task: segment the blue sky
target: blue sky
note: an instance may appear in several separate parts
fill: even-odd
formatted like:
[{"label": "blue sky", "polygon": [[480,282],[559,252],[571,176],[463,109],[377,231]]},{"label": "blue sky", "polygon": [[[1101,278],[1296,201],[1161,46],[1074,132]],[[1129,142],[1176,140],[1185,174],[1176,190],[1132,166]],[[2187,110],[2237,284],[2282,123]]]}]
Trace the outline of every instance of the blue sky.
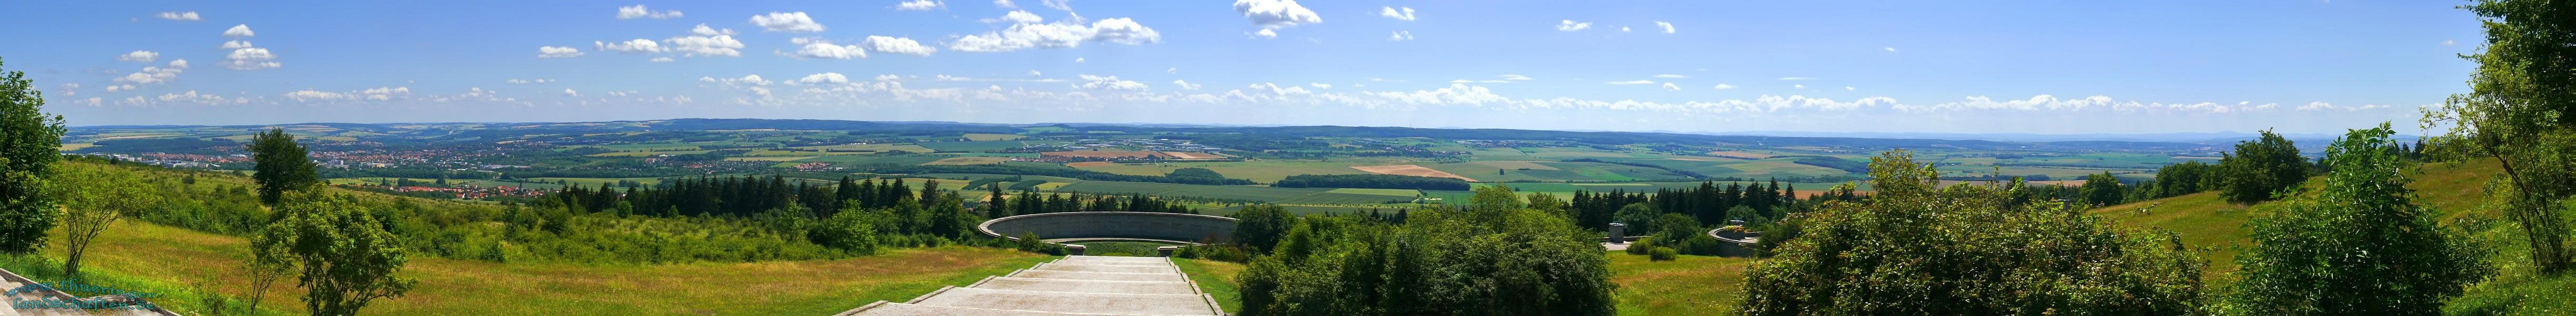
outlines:
[{"label": "blue sky", "polygon": [[1891,2],[1583,1],[1428,2],[885,0],[800,2],[613,2],[535,1],[210,3],[58,1],[18,3],[0,14],[2,69],[27,72],[46,93],[49,111],[68,116],[73,124],[258,124],[304,122],[587,121],[709,117],[994,122],[1118,122],[1512,128],[1588,130],[2116,133],[2238,131],[2332,132],[2390,121],[2411,127],[2418,109],[2461,91],[2473,65],[2456,57],[2479,46],[2478,21],[2451,1]]}]

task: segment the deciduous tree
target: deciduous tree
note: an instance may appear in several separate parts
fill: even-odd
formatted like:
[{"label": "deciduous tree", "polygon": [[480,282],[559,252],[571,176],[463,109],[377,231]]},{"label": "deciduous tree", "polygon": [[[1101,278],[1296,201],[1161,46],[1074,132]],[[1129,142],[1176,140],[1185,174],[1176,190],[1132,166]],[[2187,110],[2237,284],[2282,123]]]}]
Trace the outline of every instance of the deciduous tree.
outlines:
[{"label": "deciduous tree", "polygon": [[2393,130],[2383,123],[2379,128],[2351,131],[2327,150],[2327,157],[2337,165],[2318,192],[2263,205],[2271,210],[2249,222],[2255,247],[2239,258],[2245,278],[2236,284],[2222,311],[2252,315],[2399,315],[2435,313],[2444,300],[2460,294],[2465,287],[2494,271],[2486,262],[2487,250],[2461,233],[2438,225],[2429,210],[2415,203],[2407,172],[2413,165],[2394,154]]},{"label": "deciduous tree", "polygon": [[130,172],[92,165],[63,168],[57,171],[56,182],[73,189],[57,190],[63,210],[67,256],[64,265],[64,274],[74,279],[79,278],[81,262],[91,243],[107,229],[123,218],[140,216],[159,207],[161,203],[161,196],[153,192],[147,183]]},{"label": "deciduous tree", "polygon": [[56,207],[49,190],[58,187],[47,183],[46,179],[59,159],[60,138],[65,131],[62,116],[42,113],[44,102],[41,92],[20,71],[0,71],[0,253],[32,253],[44,247],[47,233],[55,224]]},{"label": "deciduous tree", "polygon": [[2523,229],[2534,267],[2545,273],[2561,273],[2576,267],[2576,254],[2571,254],[2569,222],[2564,216],[2570,197],[2576,197],[2576,114],[2576,76],[2576,47],[2576,13],[2563,2],[2542,0],[2482,0],[2465,8],[2481,17],[2487,40],[2484,52],[2463,56],[2480,65],[2470,76],[2471,93],[2452,95],[2439,109],[2427,109],[2422,123],[2425,128],[2447,128],[2447,134],[2432,147],[2453,152],[2443,154],[2496,158],[2503,167],[2502,176],[2488,183],[2489,205],[2500,209]]},{"label": "deciduous tree", "polygon": [[259,190],[261,201],[273,205],[278,203],[285,192],[302,189],[319,183],[318,174],[315,170],[316,164],[312,161],[304,147],[296,143],[293,136],[285,133],[281,128],[272,128],[254,136],[248,147],[255,164],[252,177]]},{"label": "deciduous tree", "polygon": [[348,196],[331,194],[310,187],[287,192],[281,198],[276,217],[258,236],[275,246],[275,253],[254,250],[254,255],[270,255],[297,268],[294,274],[299,286],[308,290],[303,298],[309,311],[316,315],[354,315],[373,300],[400,296],[414,288],[418,281],[397,277],[396,273],[408,262],[408,249],[372,215],[377,210]]}]

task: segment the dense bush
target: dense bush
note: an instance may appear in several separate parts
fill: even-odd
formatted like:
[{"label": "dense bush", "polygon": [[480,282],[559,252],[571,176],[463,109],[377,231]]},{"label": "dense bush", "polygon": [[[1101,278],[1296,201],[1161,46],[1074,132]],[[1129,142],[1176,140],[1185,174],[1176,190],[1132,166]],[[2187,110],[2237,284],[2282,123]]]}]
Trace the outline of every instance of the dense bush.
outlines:
[{"label": "dense bush", "polygon": [[1872,160],[1874,195],[1864,203],[1828,203],[1823,209],[1807,214],[1803,235],[1778,248],[1775,256],[1747,269],[1746,294],[1738,312],[1755,315],[1890,315],[2185,314],[2199,310],[2201,258],[2184,250],[2173,233],[2119,228],[2067,204],[2044,201],[2015,203],[2013,187],[1966,185],[1938,188],[1934,168],[1913,162],[1911,154],[1899,149]]},{"label": "dense bush", "polygon": [[2245,278],[2233,288],[2222,311],[2232,314],[2261,315],[2389,315],[2434,313],[2447,300],[2496,270],[2486,261],[2490,251],[2461,232],[2435,224],[2437,214],[2415,203],[2405,170],[2414,165],[2393,154],[2392,132],[2385,123],[2376,129],[2353,130],[2328,149],[2327,156],[2337,167],[2317,192],[2265,205],[2273,209],[2249,223],[2256,246],[2239,258]]},{"label": "dense bush", "polygon": [[1255,259],[1236,279],[1242,287],[1242,315],[1609,315],[1613,312],[1607,263],[1594,233],[1578,228],[1563,216],[1517,206],[1520,198],[1501,186],[1479,187],[1473,206],[1465,209],[1431,208],[1412,210],[1403,224],[1389,224],[1355,215],[1311,216],[1297,223],[1273,254]]}]

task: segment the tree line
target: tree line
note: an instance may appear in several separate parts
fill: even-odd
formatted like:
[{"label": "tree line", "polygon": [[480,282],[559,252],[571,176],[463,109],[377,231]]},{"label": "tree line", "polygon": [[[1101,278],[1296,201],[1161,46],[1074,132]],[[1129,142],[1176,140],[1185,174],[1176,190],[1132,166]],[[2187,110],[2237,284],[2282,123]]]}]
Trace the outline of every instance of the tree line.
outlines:
[{"label": "tree line", "polygon": [[1275,187],[1298,188],[1314,187],[1335,188],[1415,189],[1422,190],[1442,190],[1465,191],[1471,187],[1465,181],[1451,178],[1380,174],[1354,174],[1322,175],[1307,174],[1287,176],[1271,185]]}]

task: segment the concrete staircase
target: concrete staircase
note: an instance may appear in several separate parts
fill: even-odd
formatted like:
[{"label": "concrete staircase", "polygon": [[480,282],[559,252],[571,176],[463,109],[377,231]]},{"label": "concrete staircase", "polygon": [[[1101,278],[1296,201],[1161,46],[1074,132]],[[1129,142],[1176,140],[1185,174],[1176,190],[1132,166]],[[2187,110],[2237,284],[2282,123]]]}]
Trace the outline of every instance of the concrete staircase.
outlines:
[{"label": "concrete staircase", "polygon": [[946,287],[902,303],[880,301],[840,313],[835,316],[991,315],[1012,316],[1065,315],[1224,315],[1212,297],[1202,292],[1165,257],[1123,257],[1074,255],[1001,276],[991,276],[966,287]]}]

